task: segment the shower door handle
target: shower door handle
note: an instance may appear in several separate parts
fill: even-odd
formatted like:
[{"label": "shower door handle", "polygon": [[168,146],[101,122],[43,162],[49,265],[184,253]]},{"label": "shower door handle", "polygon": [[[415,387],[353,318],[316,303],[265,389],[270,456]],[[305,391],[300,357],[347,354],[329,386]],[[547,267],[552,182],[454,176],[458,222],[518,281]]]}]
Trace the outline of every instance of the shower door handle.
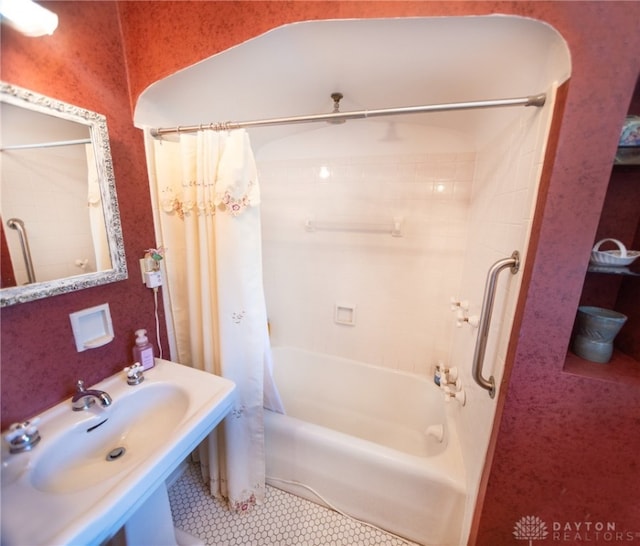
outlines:
[{"label": "shower door handle", "polygon": [[486,281],[481,313],[478,328],[478,336],[473,358],[472,373],[474,379],[480,386],[488,391],[491,398],[495,397],[495,379],[491,375],[487,380],[483,376],[483,366],[490,324],[498,275],[504,269],[509,267],[512,274],[518,273],[520,263],[520,255],[516,249],[510,257],[497,261],[489,270]]}]

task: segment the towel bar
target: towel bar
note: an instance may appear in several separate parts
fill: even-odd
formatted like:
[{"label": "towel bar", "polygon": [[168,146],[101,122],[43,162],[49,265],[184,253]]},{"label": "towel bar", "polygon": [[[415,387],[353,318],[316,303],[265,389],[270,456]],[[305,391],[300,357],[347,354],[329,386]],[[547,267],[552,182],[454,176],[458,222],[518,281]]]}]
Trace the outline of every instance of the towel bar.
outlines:
[{"label": "towel bar", "polygon": [[369,233],[386,233],[390,234],[394,237],[402,237],[402,218],[394,218],[388,222],[367,222],[345,221],[319,221],[308,219],[305,222],[305,229],[310,232],[317,231],[345,231]]}]

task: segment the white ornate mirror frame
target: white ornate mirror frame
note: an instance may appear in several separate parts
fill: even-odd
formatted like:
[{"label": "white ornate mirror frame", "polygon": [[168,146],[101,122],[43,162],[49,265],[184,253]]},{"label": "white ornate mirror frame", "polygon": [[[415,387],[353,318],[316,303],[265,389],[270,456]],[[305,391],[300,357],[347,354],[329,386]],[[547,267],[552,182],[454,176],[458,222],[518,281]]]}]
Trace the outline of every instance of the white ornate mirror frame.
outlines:
[{"label": "white ornate mirror frame", "polygon": [[88,127],[95,158],[110,259],[110,267],[98,271],[38,282],[3,288],[0,291],[0,307],[4,307],[127,279],[127,271],[122,233],[107,126],[105,116],[4,82],[0,82],[0,102],[81,124]]}]

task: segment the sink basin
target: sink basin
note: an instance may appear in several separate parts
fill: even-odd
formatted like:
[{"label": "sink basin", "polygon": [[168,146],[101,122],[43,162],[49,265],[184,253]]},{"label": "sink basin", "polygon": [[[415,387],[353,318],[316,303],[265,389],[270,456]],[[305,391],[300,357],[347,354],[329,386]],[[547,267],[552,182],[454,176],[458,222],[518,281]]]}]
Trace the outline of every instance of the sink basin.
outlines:
[{"label": "sink basin", "polygon": [[92,387],[109,393],[114,402],[106,409],[94,404],[89,410],[74,412],[69,399],[41,414],[38,426],[42,439],[31,451],[10,455],[5,444],[2,453],[2,546],[66,544],[99,544],[114,534],[181,462],[224,417],[232,407],[235,385],[229,380],[161,359],[156,359],[156,366],[145,373],[145,381],[135,387],[127,385],[124,373],[117,374]]},{"label": "sink basin", "polygon": [[45,492],[67,493],[93,486],[138,464],[163,445],[184,417],[189,407],[189,393],[177,385],[163,384],[148,384],[146,389],[132,389],[107,410],[97,409],[95,418],[80,423],[72,429],[61,434],[55,440],[42,445],[43,450],[31,473],[31,482],[35,488]]}]

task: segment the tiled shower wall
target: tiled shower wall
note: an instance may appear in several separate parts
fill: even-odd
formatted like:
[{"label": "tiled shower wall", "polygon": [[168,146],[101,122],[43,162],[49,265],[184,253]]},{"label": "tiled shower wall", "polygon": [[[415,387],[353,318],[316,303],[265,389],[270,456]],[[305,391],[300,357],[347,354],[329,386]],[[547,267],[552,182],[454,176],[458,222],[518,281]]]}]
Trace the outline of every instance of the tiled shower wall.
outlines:
[{"label": "tiled shower wall", "polygon": [[[386,156],[367,156],[258,161],[262,195],[264,271],[265,286],[273,345],[292,345],[422,374],[430,374],[436,359],[458,367],[467,396],[466,407],[450,407],[458,420],[469,493],[465,525],[470,523],[495,411],[495,400],[474,384],[470,370],[478,331],[467,324],[458,329],[450,305],[451,296],[471,301],[470,315],[479,315],[489,266],[518,249],[525,259],[553,100],[545,108],[493,114],[494,126],[477,140],[478,151]],[[487,350],[484,376],[494,375],[500,384],[522,272],[517,275],[500,274]],[[305,231],[305,220],[314,219],[319,221],[364,219],[389,223],[393,217],[404,217],[402,238],[370,233]],[[355,326],[334,323],[334,305],[355,305]]]},{"label": "tiled shower wall", "polygon": [[[511,255],[517,249],[525,262],[547,138],[547,133],[554,102],[550,96],[544,109],[523,109],[514,117],[505,112],[501,130],[487,138],[477,153],[474,189],[469,210],[470,226],[467,251],[461,281],[461,297],[470,300],[470,314],[480,314],[487,273],[492,264]],[[467,397],[465,408],[456,408],[468,488],[466,524],[470,523],[494,418],[496,399],[490,398],[487,392],[476,385],[471,375],[472,359],[478,332],[467,326],[455,331],[451,354],[451,364],[458,366]],[[522,263],[519,272],[513,276],[507,268],[499,274],[483,369],[485,378],[493,376],[499,386],[504,371],[507,349],[524,268]],[[463,529],[464,537],[469,529]]]},{"label": "tiled shower wall", "polygon": [[[416,373],[429,373],[436,360],[447,358],[455,325],[450,309],[450,299],[459,286],[466,242],[475,160],[475,153],[455,152],[450,153],[310,158],[284,160],[262,159],[258,161],[262,200],[264,280],[273,345],[290,345]],[[395,237],[388,233],[369,233],[349,230],[364,222],[390,226],[394,218],[401,218],[402,237]],[[340,222],[340,229],[333,231],[307,231],[304,224],[309,220],[320,222]],[[355,318],[353,326],[335,322],[336,305],[347,309],[348,318]]]}]

